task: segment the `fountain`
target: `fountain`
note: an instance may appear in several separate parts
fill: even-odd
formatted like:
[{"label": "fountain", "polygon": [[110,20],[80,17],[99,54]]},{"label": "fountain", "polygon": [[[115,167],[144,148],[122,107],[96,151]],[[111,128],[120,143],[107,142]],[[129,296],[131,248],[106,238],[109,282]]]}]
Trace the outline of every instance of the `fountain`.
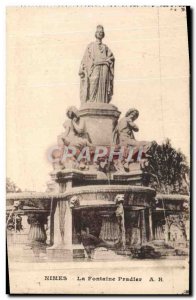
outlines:
[{"label": "fountain", "polygon": [[[9,220],[16,215],[27,215],[30,228],[28,239],[29,250],[34,252],[38,257],[42,253],[50,260],[66,260],[87,258],[92,258],[94,250],[98,248],[108,249],[120,255],[131,255],[133,250],[151,243],[156,237],[155,221],[156,217],[155,211],[163,199],[155,201],[156,191],[148,186],[150,176],[144,170],[143,166],[148,160],[148,151],[151,146],[150,142],[136,140],[134,135],[139,129],[135,122],[139,115],[138,110],[133,108],[128,110],[124,117],[119,120],[121,114],[115,106],[110,103],[113,95],[114,63],[115,59],[111,51],[102,41],[104,34],[103,27],[98,25],[96,33],[96,41],[88,45],[81,63],[79,74],[81,79],[80,88],[81,106],[79,110],[73,106],[67,109],[67,119],[64,124],[64,132],[58,136],[56,149],[51,153],[53,169],[51,173],[51,181],[48,185],[47,193],[9,194],[7,197]],[[182,211],[187,198],[177,200],[171,197],[166,201],[173,204],[175,211]],[[14,208],[8,208],[19,200],[18,206]]]}]

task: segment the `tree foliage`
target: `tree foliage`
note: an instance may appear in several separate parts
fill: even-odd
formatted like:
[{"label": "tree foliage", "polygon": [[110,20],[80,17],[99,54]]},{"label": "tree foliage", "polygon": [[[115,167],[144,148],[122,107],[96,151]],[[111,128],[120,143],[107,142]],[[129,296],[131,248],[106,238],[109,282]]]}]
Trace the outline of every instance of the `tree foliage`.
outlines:
[{"label": "tree foliage", "polygon": [[6,178],[6,192],[9,193],[16,193],[21,192],[21,190],[13,181],[12,182],[10,178]]},{"label": "tree foliage", "polygon": [[154,142],[149,152],[149,160],[148,165],[144,168],[151,176],[150,185],[155,188],[158,192],[163,193],[172,193],[189,194],[189,167],[187,163],[185,155],[179,150],[174,149],[171,144],[169,139],[168,139],[160,145]]}]

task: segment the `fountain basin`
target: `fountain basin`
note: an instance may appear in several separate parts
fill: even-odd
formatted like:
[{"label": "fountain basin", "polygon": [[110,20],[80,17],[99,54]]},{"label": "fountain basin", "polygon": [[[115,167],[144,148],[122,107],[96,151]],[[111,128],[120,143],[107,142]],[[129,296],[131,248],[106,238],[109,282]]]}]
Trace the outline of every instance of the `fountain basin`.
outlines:
[{"label": "fountain basin", "polygon": [[81,207],[87,207],[114,206],[116,205],[115,201],[115,197],[119,194],[124,194],[124,200],[123,205],[124,207],[129,206],[134,206],[142,208],[147,208],[152,206],[152,202],[154,202],[154,198],[156,193],[153,189],[147,187],[137,186],[112,185],[96,185],[98,186],[93,186],[75,187],[61,195],[62,199],[67,200],[71,200],[73,196],[77,196],[78,202],[76,208]]},{"label": "fountain basin", "polygon": [[51,199],[58,200],[62,200],[69,201],[73,196],[77,196],[79,200],[80,206],[95,206],[116,205],[114,200],[117,194],[124,194],[124,206],[133,206],[150,207],[154,201],[154,198],[156,194],[155,190],[149,187],[125,185],[98,185],[94,186],[90,185],[86,186],[74,187],[68,190],[63,193],[22,193],[11,194],[7,195],[7,200],[11,205],[15,201],[24,201],[24,203],[29,200],[30,200],[36,203],[37,202],[43,203],[44,207],[48,208],[51,201]]}]

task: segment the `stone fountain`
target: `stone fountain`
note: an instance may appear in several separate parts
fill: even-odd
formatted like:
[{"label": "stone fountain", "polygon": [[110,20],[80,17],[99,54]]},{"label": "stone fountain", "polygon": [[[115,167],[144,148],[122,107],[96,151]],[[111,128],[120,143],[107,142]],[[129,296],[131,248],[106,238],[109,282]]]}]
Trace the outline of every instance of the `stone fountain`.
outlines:
[{"label": "stone fountain", "polygon": [[[78,257],[84,255],[84,243],[87,249],[100,245],[124,252],[134,244],[143,244],[152,239],[152,216],[151,209],[154,201],[155,191],[144,185],[147,181],[147,175],[142,171],[141,160],[137,161],[137,154],[141,146],[145,152],[150,143],[136,141],[133,132],[139,129],[134,122],[140,113],[135,109],[129,109],[126,115],[118,122],[120,113],[116,107],[110,103],[113,92],[114,68],[115,58],[111,51],[102,41],[104,35],[103,26],[97,26],[96,41],[88,45],[81,63],[79,73],[81,80],[80,86],[81,106],[79,110],[74,107],[68,108],[67,113],[68,120],[64,124],[65,132],[58,136],[59,156],[58,151],[54,154],[55,158],[54,169],[51,174],[52,180],[58,183],[61,198],[53,203],[54,223],[54,245],[46,250],[51,257],[64,256]],[[126,147],[133,146],[135,153],[130,161],[126,163],[120,146]],[[63,154],[70,145],[74,147],[83,155],[79,163],[77,153],[63,160]],[[82,153],[85,146],[89,152],[90,160]],[[95,161],[95,155],[100,158]],[[108,159],[112,154],[112,160]],[[106,153],[101,152],[107,149]]]},{"label": "stone fountain", "polygon": [[[155,229],[153,223],[153,216],[157,201],[155,204],[156,191],[148,186],[149,176],[144,170],[143,166],[148,162],[148,153],[151,143],[144,141],[137,141],[134,135],[139,129],[135,122],[139,115],[138,109],[130,108],[125,115],[119,121],[120,113],[117,107],[110,103],[113,95],[114,68],[115,58],[111,51],[102,41],[104,34],[103,26],[97,26],[96,35],[96,41],[89,44],[84,54],[79,71],[80,79],[80,92],[81,106],[78,110],[75,106],[67,108],[67,119],[63,125],[65,131],[58,135],[57,141],[58,145],[51,155],[53,168],[47,193],[34,193],[26,195],[9,195],[8,200],[10,204],[21,201],[12,213],[28,215],[28,221],[30,225],[29,244],[31,249],[35,249],[40,245],[47,258],[53,260],[64,260],[76,258],[92,257],[93,250],[100,247],[125,255],[129,255],[134,247],[145,245],[155,239]],[[175,209],[181,211],[183,201],[169,200],[174,203]],[[46,222],[48,229],[48,240],[46,245]]]}]

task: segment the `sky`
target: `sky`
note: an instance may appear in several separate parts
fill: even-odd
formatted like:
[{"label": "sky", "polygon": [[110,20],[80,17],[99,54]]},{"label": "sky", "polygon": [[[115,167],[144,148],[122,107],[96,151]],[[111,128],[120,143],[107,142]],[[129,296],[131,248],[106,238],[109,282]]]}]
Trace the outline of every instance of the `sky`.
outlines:
[{"label": "sky", "polygon": [[7,177],[11,178],[21,189],[44,191],[46,187],[46,182],[50,180],[49,174],[53,168],[47,158],[47,152],[50,147],[56,144],[57,136],[63,132],[63,124],[66,118],[66,108],[71,105],[80,108],[79,89],[79,79],[78,72],[81,60],[87,45],[94,40],[95,29],[98,24],[102,24],[105,29],[105,37],[103,41],[112,51],[115,57],[114,95],[111,102],[122,112],[121,117],[131,107],[137,108],[140,113],[137,124],[141,130],[134,136],[139,140],[155,140],[160,143],[168,137],[175,149],[180,149],[189,158],[189,66],[186,13],[182,8],[158,7],[85,7],[53,7],[15,8],[7,8]]}]

